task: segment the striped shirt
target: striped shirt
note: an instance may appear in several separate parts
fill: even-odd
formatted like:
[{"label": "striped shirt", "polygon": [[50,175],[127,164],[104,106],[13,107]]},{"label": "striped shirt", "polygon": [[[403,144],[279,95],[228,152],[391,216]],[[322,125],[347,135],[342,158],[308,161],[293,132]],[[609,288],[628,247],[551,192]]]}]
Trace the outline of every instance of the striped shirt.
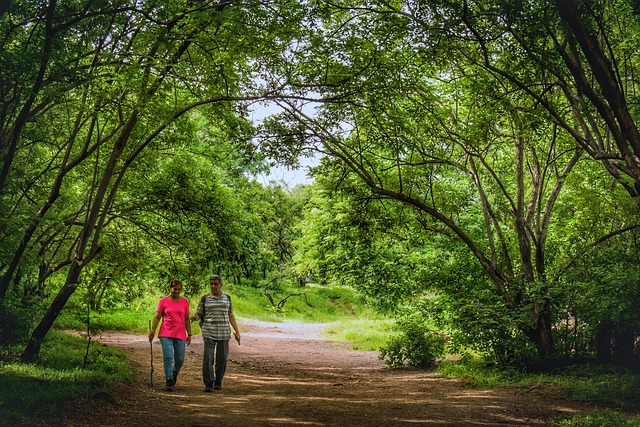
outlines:
[{"label": "striped shirt", "polygon": [[231,330],[229,317],[232,307],[231,299],[228,295],[224,294],[217,298],[210,293],[205,295],[204,300],[204,308],[202,298],[195,312],[202,317],[204,311],[204,321],[201,328],[203,337],[216,340],[229,340],[231,336]]}]

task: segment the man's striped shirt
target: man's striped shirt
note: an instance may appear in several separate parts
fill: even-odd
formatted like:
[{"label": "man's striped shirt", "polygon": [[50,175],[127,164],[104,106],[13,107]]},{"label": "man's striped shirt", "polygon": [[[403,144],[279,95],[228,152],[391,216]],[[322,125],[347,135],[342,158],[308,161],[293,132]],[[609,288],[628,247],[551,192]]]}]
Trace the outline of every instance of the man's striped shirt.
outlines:
[{"label": "man's striped shirt", "polygon": [[204,311],[201,300],[196,311],[202,317],[204,312],[204,321],[202,325],[202,334],[204,338],[219,340],[228,340],[231,336],[231,330],[229,320],[229,314],[232,309],[231,297],[223,293],[220,297],[215,297],[210,293],[205,295],[204,299]]}]

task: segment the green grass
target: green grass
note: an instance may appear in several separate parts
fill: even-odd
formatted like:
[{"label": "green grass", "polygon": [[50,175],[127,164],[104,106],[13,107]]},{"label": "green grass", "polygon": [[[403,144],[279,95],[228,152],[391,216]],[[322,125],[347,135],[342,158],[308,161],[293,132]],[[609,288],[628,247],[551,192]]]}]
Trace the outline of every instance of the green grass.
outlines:
[{"label": "green grass", "polygon": [[86,367],[82,369],[86,348],[86,340],[52,330],[43,344],[39,363],[33,364],[25,364],[11,359],[10,354],[17,357],[17,348],[5,348],[4,360],[0,362],[0,425],[17,425],[29,418],[40,418],[55,419],[61,412],[61,406],[68,402],[77,402],[81,399],[111,399],[114,381],[130,382],[133,378],[133,373],[123,353],[97,344],[91,344]]},{"label": "green grass", "polygon": [[[133,333],[148,333],[149,327],[149,321],[154,317],[156,308],[159,300],[163,295],[159,295],[148,294],[128,304],[121,304],[114,309],[97,311],[93,310],[90,314],[90,325],[93,331],[127,331]],[[72,306],[65,309],[57,319],[54,325],[55,329],[85,331],[87,328],[87,314],[85,309],[77,308]],[[189,305],[193,305],[192,310],[195,310],[195,306],[191,300]]]},{"label": "green grass", "polygon": [[350,343],[352,349],[361,351],[378,350],[386,344],[390,337],[397,334],[394,328],[394,321],[387,319],[346,319],[332,323],[327,329],[322,332],[322,336],[330,341]]},{"label": "green grass", "polygon": [[308,284],[305,288],[293,287],[269,291],[276,306],[282,301],[286,299],[280,310],[274,307],[264,293],[263,288],[233,286],[227,285],[225,292],[232,296],[234,311],[237,316],[265,321],[300,321],[316,323],[332,322],[346,318],[363,318],[373,314],[372,310],[359,299],[352,289],[342,287],[322,287]]},{"label": "green grass", "polygon": [[554,427],[640,427],[640,419],[625,419],[620,415],[612,411],[604,410],[606,411],[598,411],[592,414],[581,416],[573,416],[569,418],[555,419],[551,421],[551,426]]},{"label": "green grass", "polygon": [[587,415],[555,420],[553,426],[562,427],[579,427],[600,426],[604,427],[629,426],[640,426],[640,419],[625,420],[616,411],[640,412],[640,373],[595,365],[587,365],[566,369],[559,373],[547,374],[529,374],[513,370],[502,370],[492,367],[488,367],[478,359],[468,358],[460,361],[442,363],[437,370],[445,375],[463,379],[472,387],[494,388],[499,387],[519,387],[537,391],[541,394],[610,407],[610,410]]}]

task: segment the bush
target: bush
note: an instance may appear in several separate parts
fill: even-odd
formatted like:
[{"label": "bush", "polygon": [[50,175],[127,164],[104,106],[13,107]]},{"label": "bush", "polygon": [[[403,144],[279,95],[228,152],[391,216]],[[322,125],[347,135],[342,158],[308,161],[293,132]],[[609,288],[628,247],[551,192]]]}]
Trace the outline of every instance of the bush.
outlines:
[{"label": "bush", "polygon": [[25,342],[34,324],[35,310],[10,299],[6,298],[0,302],[0,325],[3,325],[0,329],[0,345],[4,345]]},{"label": "bush", "polygon": [[401,334],[391,339],[387,345],[380,349],[380,360],[384,361],[388,366],[395,367],[401,366],[406,363],[410,366],[422,368],[426,368],[434,366],[437,358],[444,354],[444,338],[429,328],[422,316],[418,313],[414,313],[399,319],[398,324]]}]

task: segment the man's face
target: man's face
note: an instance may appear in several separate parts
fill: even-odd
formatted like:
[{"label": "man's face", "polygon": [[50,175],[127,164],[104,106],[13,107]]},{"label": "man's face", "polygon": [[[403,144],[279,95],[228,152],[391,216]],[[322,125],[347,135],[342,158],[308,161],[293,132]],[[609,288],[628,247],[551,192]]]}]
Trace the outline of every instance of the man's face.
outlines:
[{"label": "man's face", "polygon": [[210,286],[212,294],[217,295],[219,294],[221,290],[222,284],[220,281],[216,280],[211,280],[210,282]]}]

